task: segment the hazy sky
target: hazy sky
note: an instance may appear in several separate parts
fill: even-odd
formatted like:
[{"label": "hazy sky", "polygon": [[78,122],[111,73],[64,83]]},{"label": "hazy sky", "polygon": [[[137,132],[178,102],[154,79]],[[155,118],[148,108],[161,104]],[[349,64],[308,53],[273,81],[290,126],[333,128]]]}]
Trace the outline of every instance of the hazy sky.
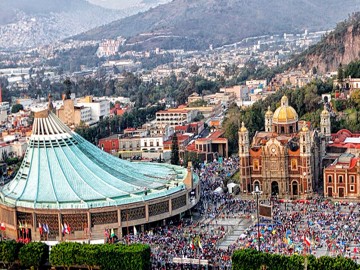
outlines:
[{"label": "hazy sky", "polygon": [[128,8],[132,6],[136,5],[142,1],[140,0],[87,0],[91,3],[108,8],[117,9],[121,9]]}]

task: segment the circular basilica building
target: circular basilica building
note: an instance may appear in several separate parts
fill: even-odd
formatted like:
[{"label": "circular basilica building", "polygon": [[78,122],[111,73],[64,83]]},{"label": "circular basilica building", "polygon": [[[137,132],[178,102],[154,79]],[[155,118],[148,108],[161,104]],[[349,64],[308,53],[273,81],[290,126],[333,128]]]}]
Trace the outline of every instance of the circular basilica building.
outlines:
[{"label": "circular basilica building", "polygon": [[0,220],[6,228],[6,236],[13,239],[44,240],[81,239],[87,238],[96,239],[104,239],[104,231],[110,230],[119,236],[124,232],[135,232],[147,229],[149,224],[164,223],[170,218],[179,218],[181,214],[192,207],[198,202],[200,193],[199,177],[190,169],[166,164],[162,164],[125,161],[104,152],[71,130],[64,124],[48,109],[43,109],[35,112],[32,134],[21,166],[15,178],[1,188],[0,193]]}]

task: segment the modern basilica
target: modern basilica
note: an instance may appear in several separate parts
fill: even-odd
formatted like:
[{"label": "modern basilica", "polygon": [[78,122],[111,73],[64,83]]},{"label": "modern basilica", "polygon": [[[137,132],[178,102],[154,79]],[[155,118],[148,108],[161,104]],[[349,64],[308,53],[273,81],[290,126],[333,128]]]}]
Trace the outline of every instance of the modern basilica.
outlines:
[{"label": "modern basilica", "polygon": [[325,147],[331,136],[330,114],[325,107],[321,114],[320,131],[312,128],[310,123],[305,121],[299,121],[297,113],[293,107],[289,106],[287,97],[283,96],[281,100],[281,105],[273,113],[269,107],[265,115],[265,131],[257,131],[251,143],[248,131],[243,122],[238,132],[239,138],[239,158],[240,184],[244,193],[251,193],[257,185],[265,196],[276,196],[279,198],[308,198],[319,186],[319,178],[322,171],[322,159],[325,155]]}]

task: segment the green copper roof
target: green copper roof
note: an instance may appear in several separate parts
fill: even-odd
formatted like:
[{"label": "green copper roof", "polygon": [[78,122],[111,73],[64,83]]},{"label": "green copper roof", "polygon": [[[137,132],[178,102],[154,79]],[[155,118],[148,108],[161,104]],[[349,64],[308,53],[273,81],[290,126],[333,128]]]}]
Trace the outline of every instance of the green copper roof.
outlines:
[{"label": "green copper roof", "polygon": [[64,125],[53,113],[49,113],[47,117],[34,118],[33,132],[30,138],[28,147],[21,166],[15,178],[0,190],[0,202],[13,206],[19,206],[31,208],[44,208],[69,209],[99,207],[118,205],[147,200],[171,194],[184,189],[183,181],[187,173],[187,169],[167,164],[162,164],[125,161],[106,153],[87,141]]}]

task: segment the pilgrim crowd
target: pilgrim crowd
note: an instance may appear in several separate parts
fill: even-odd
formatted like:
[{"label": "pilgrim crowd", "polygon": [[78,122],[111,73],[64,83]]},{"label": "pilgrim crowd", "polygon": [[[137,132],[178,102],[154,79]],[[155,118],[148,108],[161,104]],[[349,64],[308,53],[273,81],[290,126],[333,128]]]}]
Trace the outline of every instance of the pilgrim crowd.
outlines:
[{"label": "pilgrim crowd", "polygon": [[[273,219],[264,219],[256,220],[256,205],[254,199],[246,199],[224,192],[213,192],[219,187],[223,187],[224,180],[232,175],[237,170],[238,158],[228,158],[220,162],[216,161],[202,165],[196,172],[200,176],[201,186],[201,199],[193,211],[200,217],[196,219],[183,219],[179,222],[156,228],[152,230],[125,236],[121,241],[125,243],[148,243],[151,247],[152,269],[231,269],[231,256],[234,250],[244,248],[258,248],[260,239],[260,249],[266,252],[290,255],[291,254],[312,254],[316,255],[319,250],[330,256],[342,255],[357,260],[360,250],[360,235],[358,231],[360,224],[360,216],[357,203],[333,203],[317,196],[311,200],[301,200],[293,202],[275,200],[271,202],[273,209]],[[231,227],[218,224],[219,220],[235,219],[251,219],[251,224],[237,240],[226,249],[219,249],[219,245],[230,231]],[[173,258],[192,258],[200,261],[207,260],[208,266],[175,263]]]}]

